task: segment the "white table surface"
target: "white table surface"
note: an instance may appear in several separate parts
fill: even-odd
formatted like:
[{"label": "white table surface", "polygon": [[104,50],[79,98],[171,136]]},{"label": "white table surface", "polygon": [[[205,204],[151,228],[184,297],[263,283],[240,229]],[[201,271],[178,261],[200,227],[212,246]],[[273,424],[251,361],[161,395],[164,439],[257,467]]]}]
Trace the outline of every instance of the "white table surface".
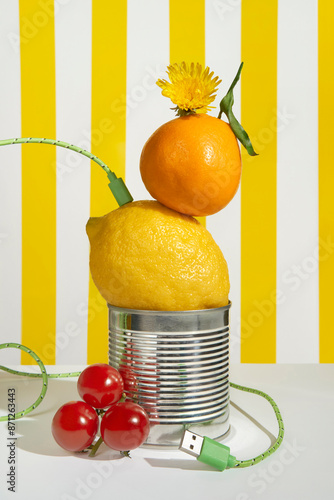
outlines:
[{"label": "white table surface", "polygon": [[[94,459],[82,454],[72,454],[61,449],[54,441],[50,429],[52,418],[58,407],[70,400],[79,399],[76,390],[76,379],[51,379],[45,400],[34,412],[16,421],[16,493],[7,492],[6,475],[9,470],[7,441],[8,435],[7,422],[0,422],[0,498],[22,500],[32,499],[63,500],[107,499],[156,500],[187,499],[268,500],[302,500],[311,499],[332,500],[334,496],[333,426],[334,422],[334,365],[243,365],[231,365],[231,381],[263,390],[271,395],[280,407],[286,428],[285,438],[281,446],[272,456],[256,466],[243,469],[216,471],[178,450],[142,448],[132,451],[132,459],[120,458],[119,454],[102,445]],[[231,431],[224,441],[238,459],[252,458],[270,446],[270,434],[277,435],[277,423],[269,403],[257,396],[231,389]],[[38,395],[42,380],[21,378],[0,371],[0,414],[7,414],[7,388],[14,386],[16,390],[17,411],[30,405]],[[76,371],[84,368],[76,366],[46,367],[49,372],[64,371]],[[26,369],[37,371],[35,366]]]}]

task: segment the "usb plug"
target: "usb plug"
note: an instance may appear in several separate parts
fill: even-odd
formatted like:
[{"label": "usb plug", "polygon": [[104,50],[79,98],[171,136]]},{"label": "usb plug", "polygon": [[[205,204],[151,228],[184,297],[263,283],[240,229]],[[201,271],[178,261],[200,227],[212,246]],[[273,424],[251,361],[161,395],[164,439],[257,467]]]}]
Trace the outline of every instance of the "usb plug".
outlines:
[{"label": "usb plug", "polygon": [[204,438],[194,433],[187,430],[185,430],[179,448],[180,450],[185,452],[196,457],[197,458],[200,456]]},{"label": "usb plug", "polygon": [[179,447],[180,450],[196,457],[196,459],[217,469],[222,471],[228,468],[233,468],[236,462],[236,458],[230,454],[230,448],[206,436],[202,437],[188,430],[185,430]]}]

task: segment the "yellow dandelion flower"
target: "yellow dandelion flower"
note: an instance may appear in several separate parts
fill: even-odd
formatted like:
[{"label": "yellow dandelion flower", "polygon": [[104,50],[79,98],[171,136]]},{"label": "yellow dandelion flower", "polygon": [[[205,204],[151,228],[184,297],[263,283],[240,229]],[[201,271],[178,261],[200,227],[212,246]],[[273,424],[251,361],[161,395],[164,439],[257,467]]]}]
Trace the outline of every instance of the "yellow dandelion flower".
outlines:
[{"label": "yellow dandelion flower", "polygon": [[209,105],[214,101],[218,86],[221,82],[217,76],[213,79],[213,73],[208,66],[202,71],[202,65],[198,63],[196,64],[192,63],[189,65],[183,62],[181,64],[175,63],[168,66],[167,71],[170,81],[159,79],[156,83],[162,90],[162,95],[170,98],[172,102],[176,105],[177,115],[184,115],[194,113],[205,113],[214,107]]}]

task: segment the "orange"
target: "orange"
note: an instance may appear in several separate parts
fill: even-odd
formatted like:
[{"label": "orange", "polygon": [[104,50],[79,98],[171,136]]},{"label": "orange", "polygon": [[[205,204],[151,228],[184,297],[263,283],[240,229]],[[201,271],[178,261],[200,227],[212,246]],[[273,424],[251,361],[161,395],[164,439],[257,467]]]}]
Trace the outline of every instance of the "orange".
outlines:
[{"label": "orange", "polygon": [[241,157],[238,142],[229,124],[220,119],[204,114],[192,114],[174,119],[160,126],[147,141],[142,150],[140,161],[140,168],[142,179],[151,196],[168,207],[182,213],[194,216],[205,216],[213,214],[219,211],[229,203],[236,193],[240,182],[241,172]]}]

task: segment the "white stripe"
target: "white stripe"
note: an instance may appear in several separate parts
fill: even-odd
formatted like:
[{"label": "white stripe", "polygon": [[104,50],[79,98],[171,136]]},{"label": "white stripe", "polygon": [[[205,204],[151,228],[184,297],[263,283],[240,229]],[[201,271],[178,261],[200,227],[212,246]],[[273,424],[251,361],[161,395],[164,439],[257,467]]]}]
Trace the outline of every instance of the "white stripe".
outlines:
[{"label": "white stripe", "polygon": [[[214,116],[218,115],[220,101],[227,91],[235,76],[241,61],[241,3],[234,0],[211,0],[206,2],[206,64],[222,80],[214,105],[218,107],[210,113]],[[240,188],[230,204],[221,211],[207,218],[207,228],[210,232],[221,249],[228,264],[231,287],[230,292],[230,298],[232,302],[230,322],[230,338],[231,342],[230,357],[231,362],[240,362],[240,225]],[[233,108],[236,117],[240,119],[240,82],[234,90],[235,103]],[[223,120],[227,121],[225,115]]]},{"label": "white stripe", "polygon": [[[90,161],[80,154],[59,148],[57,148],[57,277],[56,362],[62,364],[70,363],[87,364],[87,308],[89,265],[89,245],[85,230],[85,225],[89,217],[90,205]],[[91,107],[91,0],[71,0],[72,1],[59,6],[55,16],[56,66],[56,105],[57,139],[72,143],[90,151]]]},{"label": "white stripe", "polygon": [[277,362],[294,363],[303,363],[318,362],[319,349],[318,332],[318,204],[318,191],[317,160],[318,156],[317,101],[318,90],[317,85],[317,1],[289,0],[280,0],[278,18],[278,85],[277,180],[277,286],[281,294],[281,305],[277,305]]},{"label": "white stripe", "polygon": [[141,151],[146,141],[158,126],[174,118],[173,112],[169,109],[171,106],[167,99],[161,96],[161,91],[155,83],[158,78],[167,76],[165,72],[169,61],[169,0],[162,0],[158,2],[151,0],[143,0],[139,2],[135,0],[128,0],[128,12],[127,29],[128,33],[127,54],[127,91],[126,144],[126,182],[130,191],[135,199],[151,199],[140,177],[139,162]]},{"label": "white stripe", "polygon": [[[21,198],[21,146],[2,146],[0,150],[0,274],[0,343],[11,342],[21,342],[21,285],[22,275],[21,254],[22,244],[21,227],[22,223],[21,214],[22,207]],[[0,11],[7,14],[0,16],[0,59],[2,68],[0,82],[0,139],[4,139],[21,136],[21,106],[20,81],[19,15],[18,2],[0,0]],[[20,364],[20,352],[9,348],[2,356],[3,364]]]}]

